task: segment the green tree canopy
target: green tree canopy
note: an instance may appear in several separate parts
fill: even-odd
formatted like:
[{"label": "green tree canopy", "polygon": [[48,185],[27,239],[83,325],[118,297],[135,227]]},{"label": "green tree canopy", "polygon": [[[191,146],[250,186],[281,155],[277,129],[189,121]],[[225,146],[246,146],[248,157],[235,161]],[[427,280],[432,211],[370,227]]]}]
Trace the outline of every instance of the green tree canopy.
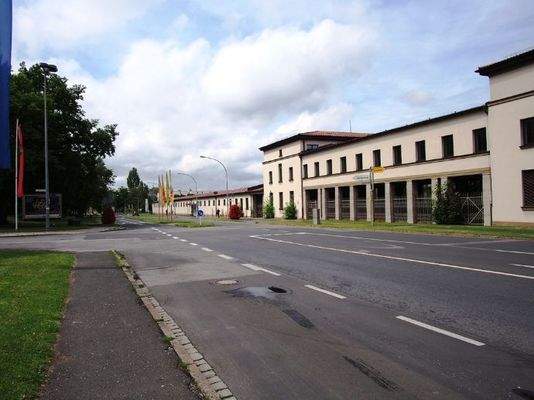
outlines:
[{"label": "green tree canopy", "polygon": [[[105,157],[112,156],[115,151],[114,142],[117,136],[116,125],[100,125],[98,120],[86,118],[82,103],[85,87],[80,85],[68,85],[67,79],[58,75],[50,75],[47,86],[50,192],[63,194],[63,215],[83,215],[90,207],[100,209],[102,200],[113,181],[113,173],[104,163]],[[17,72],[12,74],[10,86],[10,117],[12,142],[11,149],[14,154],[14,135],[16,119],[19,119],[25,135],[26,170],[25,175],[25,193],[30,194],[44,187],[43,73],[37,65],[27,68],[23,62]],[[12,171],[0,171],[0,209],[12,214],[14,190],[13,183],[14,175]]]}]

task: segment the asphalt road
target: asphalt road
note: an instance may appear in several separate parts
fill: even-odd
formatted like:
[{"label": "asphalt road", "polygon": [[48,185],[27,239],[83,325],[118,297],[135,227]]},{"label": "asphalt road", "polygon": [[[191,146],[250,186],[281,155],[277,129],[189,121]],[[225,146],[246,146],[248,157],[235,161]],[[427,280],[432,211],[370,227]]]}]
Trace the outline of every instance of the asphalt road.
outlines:
[{"label": "asphalt road", "polygon": [[[521,399],[513,390],[518,387],[534,390],[534,241],[495,240],[376,232],[293,228],[244,223],[228,224],[211,228],[189,229],[133,223],[121,219],[126,230],[106,232],[96,230],[77,235],[18,238],[0,238],[0,247],[52,248],[75,251],[121,250],[163,306],[177,321],[239,399],[379,399],[411,398]],[[218,285],[220,279],[237,279],[235,285]],[[287,293],[273,293],[268,286],[283,288]]]}]

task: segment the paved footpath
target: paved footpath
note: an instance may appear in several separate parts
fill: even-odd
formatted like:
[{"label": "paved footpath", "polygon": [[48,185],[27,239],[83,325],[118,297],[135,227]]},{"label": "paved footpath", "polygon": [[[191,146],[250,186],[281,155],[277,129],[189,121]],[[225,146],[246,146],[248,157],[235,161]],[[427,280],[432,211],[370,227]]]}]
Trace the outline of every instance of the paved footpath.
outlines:
[{"label": "paved footpath", "polygon": [[139,302],[129,282],[115,263],[113,256],[108,252],[86,252],[77,254],[77,264],[74,269],[70,297],[57,346],[56,357],[50,377],[42,392],[41,399],[199,399],[189,388],[190,378],[178,368],[178,360],[173,350],[166,345],[158,328],[143,305]]}]

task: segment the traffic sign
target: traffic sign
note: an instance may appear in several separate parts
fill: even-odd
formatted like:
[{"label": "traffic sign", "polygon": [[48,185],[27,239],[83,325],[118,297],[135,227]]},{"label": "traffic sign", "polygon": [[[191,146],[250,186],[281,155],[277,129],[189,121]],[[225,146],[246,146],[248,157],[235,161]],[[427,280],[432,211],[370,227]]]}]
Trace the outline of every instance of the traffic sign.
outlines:
[{"label": "traffic sign", "polygon": [[197,215],[199,217],[203,217],[204,215],[204,214],[203,210],[199,209],[198,208]]},{"label": "traffic sign", "polygon": [[362,173],[355,175],[353,179],[357,182],[360,183],[368,183],[370,180],[370,175],[367,171],[366,173]]},{"label": "traffic sign", "polygon": [[381,173],[385,171],[385,168],[381,166],[377,166],[372,168],[373,173]]}]

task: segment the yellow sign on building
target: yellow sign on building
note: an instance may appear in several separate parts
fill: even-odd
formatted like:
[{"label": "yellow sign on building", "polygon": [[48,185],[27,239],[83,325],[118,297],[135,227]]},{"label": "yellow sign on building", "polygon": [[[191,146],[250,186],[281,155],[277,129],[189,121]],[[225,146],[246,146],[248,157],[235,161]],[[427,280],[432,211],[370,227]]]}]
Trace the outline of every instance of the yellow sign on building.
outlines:
[{"label": "yellow sign on building", "polygon": [[375,166],[377,167],[373,167],[372,170],[375,173],[381,173],[385,171],[385,168],[381,166]]}]

